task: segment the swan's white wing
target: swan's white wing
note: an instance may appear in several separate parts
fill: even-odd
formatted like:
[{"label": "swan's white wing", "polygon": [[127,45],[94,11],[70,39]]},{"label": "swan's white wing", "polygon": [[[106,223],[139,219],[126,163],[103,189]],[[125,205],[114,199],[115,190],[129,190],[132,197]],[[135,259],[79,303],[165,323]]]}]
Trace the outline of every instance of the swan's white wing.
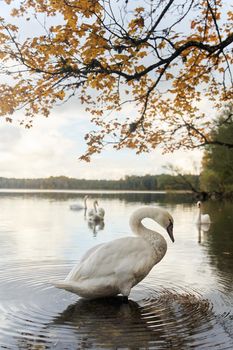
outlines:
[{"label": "swan's white wing", "polygon": [[106,243],[101,243],[99,244],[95,246],[94,246],[87,251],[82,257],[80,261],[80,263],[84,262],[92,253],[101,246],[105,244]]},{"label": "swan's white wing", "polygon": [[154,260],[152,248],[149,245],[144,239],[137,237],[127,237],[118,239],[108,243],[98,245],[96,249],[92,248],[86,254],[80,263],[71,271],[66,280],[70,280],[81,281],[93,279],[103,278],[107,281],[115,277],[118,282],[122,279],[128,278],[133,278],[137,281],[146,276],[154,264]]},{"label": "swan's white wing", "polygon": [[95,213],[94,209],[90,209],[88,212],[88,216],[93,216]]},{"label": "swan's white wing", "polygon": [[104,217],[105,213],[105,210],[103,208],[99,208],[98,211],[98,215],[102,217]]},{"label": "swan's white wing", "polygon": [[198,215],[196,220],[196,224],[210,224],[211,222],[211,220],[209,214],[201,214],[201,216]]},{"label": "swan's white wing", "polygon": [[210,216],[208,214],[205,214],[201,215],[201,223],[206,224],[207,224],[211,223]]}]

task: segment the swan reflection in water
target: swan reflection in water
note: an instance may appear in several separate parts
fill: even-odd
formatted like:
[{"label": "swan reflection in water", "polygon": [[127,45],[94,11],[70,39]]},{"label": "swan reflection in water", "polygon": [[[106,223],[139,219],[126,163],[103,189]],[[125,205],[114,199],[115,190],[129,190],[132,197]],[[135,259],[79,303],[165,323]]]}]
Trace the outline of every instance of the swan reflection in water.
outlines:
[{"label": "swan reflection in water", "polygon": [[[163,293],[154,300],[146,300],[136,301],[130,300],[126,304],[121,296],[92,300],[80,299],[74,304],[69,306],[60,314],[54,318],[50,324],[46,326],[46,333],[51,332],[53,338],[57,340],[57,344],[58,348],[68,344],[76,344],[76,347],[93,349],[98,348],[108,349],[117,348],[128,348],[132,349],[147,348],[155,346],[159,349],[187,349],[186,344],[195,341],[195,335],[200,335],[203,330],[211,329],[211,309],[208,302],[204,300],[200,300],[193,295],[179,295],[169,292]],[[193,340],[190,334],[194,335]]]},{"label": "swan reflection in water", "polygon": [[93,232],[93,236],[96,237],[98,232],[104,229],[105,225],[104,221],[102,221],[95,223],[97,222],[88,221],[88,225],[89,229]]}]

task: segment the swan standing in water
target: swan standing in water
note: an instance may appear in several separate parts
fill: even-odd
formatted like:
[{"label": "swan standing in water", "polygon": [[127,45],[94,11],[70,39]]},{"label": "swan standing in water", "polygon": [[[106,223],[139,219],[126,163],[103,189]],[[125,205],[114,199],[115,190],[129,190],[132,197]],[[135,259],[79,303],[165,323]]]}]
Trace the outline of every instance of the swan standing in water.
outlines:
[{"label": "swan standing in water", "polygon": [[88,250],[79,263],[73,268],[64,281],[53,283],[57,287],[78,294],[79,296],[91,299],[113,296],[120,294],[128,298],[132,287],[139,283],[149,273],[153,266],[159,262],[166,254],[167,244],[162,235],[145,227],[142,223],[143,218],[150,218],[166,229],[172,241],[174,242],[173,231],[173,218],[165,209],[147,206],[136,210],[131,216],[129,224],[132,230],[138,237],[126,237],[117,239],[107,243],[102,243]]},{"label": "swan standing in water", "polygon": [[210,216],[207,214],[202,214],[201,205],[202,205],[201,201],[198,201],[197,204],[197,206],[199,210],[197,219],[196,223],[199,225],[205,224],[203,225],[209,225],[211,223]]},{"label": "swan standing in water", "polygon": [[73,210],[83,210],[81,209],[87,210],[87,200],[89,197],[87,194],[84,198],[84,202],[82,206],[82,204],[74,204],[70,205],[70,209]]}]

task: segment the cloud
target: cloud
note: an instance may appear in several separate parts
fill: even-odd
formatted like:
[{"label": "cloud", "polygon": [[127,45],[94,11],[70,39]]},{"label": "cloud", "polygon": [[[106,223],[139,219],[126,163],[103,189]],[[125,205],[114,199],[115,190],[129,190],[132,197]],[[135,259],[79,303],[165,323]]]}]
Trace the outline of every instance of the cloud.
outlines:
[{"label": "cloud", "polygon": [[170,163],[186,172],[197,173],[200,169],[200,161],[202,156],[202,152],[197,150],[188,152],[184,151],[180,151],[164,155],[158,150],[148,154],[137,155],[129,150],[123,150],[119,151],[106,151],[101,155],[93,159],[91,163],[85,163],[77,162],[73,172],[76,177],[104,179],[118,179],[123,177],[126,175],[134,175],[157,174],[167,172],[164,168],[164,165]]},{"label": "cloud", "polygon": [[3,123],[5,124],[0,124],[0,131],[1,135],[0,140],[0,153],[12,150],[14,149],[16,145],[19,141],[21,137],[21,133],[19,129],[15,127],[11,127],[11,125],[7,125],[4,120]]},{"label": "cloud", "polygon": [[[84,109],[77,98],[73,98],[69,102],[56,107],[52,110],[51,115],[47,118],[38,116],[35,118],[33,127],[28,130],[23,127],[18,125],[17,120],[22,120],[23,116],[22,112],[18,112],[14,117],[15,122],[7,125],[3,118],[0,122],[0,176],[25,178],[56,176],[63,175],[71,177],[92,179],[118,179],[128,175],[160,174],[159,173],[165,172],[164,165],[170,163],[183,169],[188,172],[195,172],[194,166],[195,162],[199,168],[202,155],[201,150],[189,151],[178,151],[171,154],[167,154],[163,155],[161,151],[157,150],[147,154],[136,155],[133,150],[123,150],[117,151],[113,150],[109,147],[99,155],[95,155],[90,163],[81,162],[78,158],[85,152],[86,146],[84,141],[84,137],[86,133],[94,128],[90,121],[90,116]],[[130,115],[134,115],[132,105],[127,105],[124,110],[125,114]]]},{"label": "cloud", "polygon": [[71,153],[74,146],[74,142],[68,138],[62,135],[62,126],[69,122],[69,120],[65,121],[58,118],[56,121],[53,119],[38,118],[35,126],[29,130],[15,124],[13,125],[0,125],[0,162],[1,176],[20,177],[42,177],[52,175],[54,173],[61,174],[67,161],[67,157]]},{"label": "cloud", "polygon": [[[85,148],[84,135],[92,128],[89,118],[77,101],[73,101],[54,109],[49,118],[36,117],[33,128],[28,130],[21,127],[15,123],[12,125],[7,125],[3,119],[0,124],[0,176],[25,178],[56,176],[63,175],[71,177],[93,179],[118,179],[128,175],[133,175],[156,174],[164,172],[163,166],[168,163],[178,166],[187,171],[193,171],[193,163],[197,163],[199,167],[202,153],[198,150],[191,152],[180,151],[164,155],[158,150],[148,154],[137,155],[131,150],[114,151],[109,148],[99,155],[94,156],[91,163],[79,162],[78,157],[84,152]],[[20,120],[20,113],[18,117]]]}]

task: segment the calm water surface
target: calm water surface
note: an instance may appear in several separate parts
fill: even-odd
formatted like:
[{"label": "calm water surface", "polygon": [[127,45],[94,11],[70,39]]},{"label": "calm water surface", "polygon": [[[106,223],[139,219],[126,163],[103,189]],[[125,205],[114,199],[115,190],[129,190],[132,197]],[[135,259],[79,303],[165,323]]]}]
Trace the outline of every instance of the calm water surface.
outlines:
[{"label": "calm water surface", "polygon": [[[0,193],[0,202],[0,348],[5,349],[178,349],[233,349],[233,203],[209,202],[204,204],[204,211],[209,213],[213,221],[209,227],[201,230],[195,225],[197,210],[194,202],[186,195],[175,196],[162,194],[122,194],[91,194],[92,198],[97,199],[106,212],[105,223],[100,227],[89,227],[83,211],[73,211],[68,208],[71,204],[82,202],[83,194],[61,193]],[[168,242],[168,251],[163,259],[140,284],[132,289],[129,304],[123,303],[120,297],[110,299],[91,301],[84,300],[73,294],[54,288],[50,282],[63,279],[74,265],[79,261],[85,251],[96,244],[131,234],[128,224],[128,219],[133,210],[145,204],[166,207],[175,219],[174,235],[176,240],[174,244],[165,236]],[[145,220],[145,224],[151,228],[157,228],[155,224],[149,220]]]}]

